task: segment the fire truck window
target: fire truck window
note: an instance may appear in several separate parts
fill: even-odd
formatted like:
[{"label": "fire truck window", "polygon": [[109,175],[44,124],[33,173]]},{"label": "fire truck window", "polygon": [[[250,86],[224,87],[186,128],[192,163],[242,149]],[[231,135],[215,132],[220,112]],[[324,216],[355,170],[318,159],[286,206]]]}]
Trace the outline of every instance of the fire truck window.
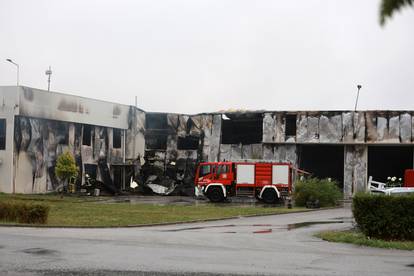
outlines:
[{"label": "fire truck window", "polygon": [[209,165],[204,165],[200,167],[200,174],[199,176],[201,177],[207,175],[211,173],[211,166]]},{"label": "fire truck window", "polygon": [[217,174],[221,174],[228,173],[229,171],[229,166],[227,165],[219,165],[218,167]]}]

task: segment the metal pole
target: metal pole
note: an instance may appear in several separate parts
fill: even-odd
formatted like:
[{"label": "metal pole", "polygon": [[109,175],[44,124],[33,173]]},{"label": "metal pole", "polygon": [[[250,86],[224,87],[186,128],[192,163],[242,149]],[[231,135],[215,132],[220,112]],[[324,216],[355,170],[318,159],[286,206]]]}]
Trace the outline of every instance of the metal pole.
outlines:
[{"label": "metal pole", "polygon": [[19,86],[19,66],[20,65],[16,64],[17,68],[17,86]]},{"label": "metal pole", "polygon": [[355,104],[354,112],[356,112],[357,108],[358,101],[360,89],[363,87],[361,85],[357,85],[357,90],[358,88],[357,95],[357,96]]},{"label": "metal pole", "polygon": [[18,64],[14,62],[10,59],[7,59],[5,60],[11,63],[17,67],[17,86],[19,86],[19,64]]},{"label": "metal pole", "polygon": [[126,131],[124,128],[123,133],[123,158],[122,175],[122,189],[126,190],[125,189],[125,185],[126,185],[125,179],[126,175],[126,167],[125,169],[126,161]]},{"label": "metal pole", "polygon": [[47,69],[45,73],[48,77],[48,92],[50,92],[50,88],[51,76],[52,72],[51,67],[50,65],[48,71]]}]

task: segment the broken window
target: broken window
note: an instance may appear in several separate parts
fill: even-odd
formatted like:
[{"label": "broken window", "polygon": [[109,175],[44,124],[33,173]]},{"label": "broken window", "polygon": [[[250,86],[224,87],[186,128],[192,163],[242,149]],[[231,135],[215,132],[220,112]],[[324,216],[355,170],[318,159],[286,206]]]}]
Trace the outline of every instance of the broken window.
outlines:
[{"label": "broken window", "polygon": [[145,145],[146,149],[163,150],[165,150],[167,147],[167,135],[161,134],[147,134],[145,137]]},{"label": "broken window", "polygon": [[291,136],[295,137],[296,135],[297,126],[296,123],[296,114],[287,114],[285,118],[285,134],[286,138],[293,137]]},{"label": "broken window", "polygon": [[123,167],[121,166],[112,166],[113,176],[113,182],[116,188],[120,190],[123,188],[125,183],[122,181],[124,181],[123,176]]},{"label": "broken window", "polygon": [[199,145],[199,138],[194,136],[188,136],[184,137],[178,137],[177,146],[178,150],[197,150]]},{"label": "broken window", "polygon": [[167,144],[168,130],[169,130],[167,114],[163,113],[146,113],[146,123],[145,121],[147,131],[145,137],[145,148],[153,150],[166,150]]},{"label": "broken window", "polygon": [[83,139],[82,144],[87,146],[91,146],[92,130],[92,126],[90,125],[84,125],[83,128]]},{"label": "broken window", "polygon": [[149,129],[154,129],[159,130],[164,129],[168,129],[168,125],[167,114],[155,113],[147,113],[146,116],[146,128]]},{"label": "broken window", "polygon": [[130,181],[134,174],[134,168],[133,166],[125,165],[127,166],[121,165],[111,165],[112,172],[113,176],[113,182],[115,187],[119,190],[124,190],[128,187],[130,186]]},{"label": "broken window", "polygon": [[97,165],[93,164],[84,164],[84,168],[85,176],[85,178],[87,174],[91,179],[96,179],[97,177]]},{"label": "broken window", "polygon": [[57,122],[56,127],[56,137],[58,144],[64,145],[68,145],[69,141],[69,133],[68,124],[63,122]]},{"label": "broken window", "polygon": [[226,113],[222,120],[222,129],[221,144],[254,144],[262,142],[263,128],[263,117],[261,113]]},{"label": "broken window", "polygon": [[121,141],[122,133],[121,129],[115,129],[114,127],[113,132],[113,148],[121,148],[122,143]]},{"label": "broken window", "polygon": [[372,176],[374,181],[387,182],[387,177],[392,177],[403,178],[405,170],[413,168],[413,152],[414,148],[411,146],[368,146],[368,176]]},{"label": "broken window", "polygon": [[5,150],[6,148],[6,119],[0,119],[0,150]]}]

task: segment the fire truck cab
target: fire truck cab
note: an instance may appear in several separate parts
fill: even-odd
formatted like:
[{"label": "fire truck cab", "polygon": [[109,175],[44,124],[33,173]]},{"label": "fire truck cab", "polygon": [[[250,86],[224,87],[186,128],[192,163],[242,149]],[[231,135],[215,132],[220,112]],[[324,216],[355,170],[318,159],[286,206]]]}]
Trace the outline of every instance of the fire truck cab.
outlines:
[{"label": "fire truck cab", "polygon": [[292,184],[299,170],[295,169],[290,163],[282,163],[262,161],[243,161],[239,162],[203,162],[198,165],[195,177],[196,192],[203,194],[212,202],[220,202],[232,196],[253,196],[266,203],[275,203],[289,196],[292,189]]}]

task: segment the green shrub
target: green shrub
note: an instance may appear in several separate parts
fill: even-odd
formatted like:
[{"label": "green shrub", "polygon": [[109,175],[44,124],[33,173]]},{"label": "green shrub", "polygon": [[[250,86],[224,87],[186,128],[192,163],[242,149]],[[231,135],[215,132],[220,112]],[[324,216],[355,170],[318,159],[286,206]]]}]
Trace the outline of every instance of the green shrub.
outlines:
[{"label": "green shrub", "polygon": [[314,201],[318,200],[321,207],[331,206],[335,206],[337,201],[342,198],[342,194],[335,181],[330,181],[327,179],[309,178],[305,178],[307,179],[297,181],[295,185],[295,190],[293,196],[295,201],[295,205],[300,206],[306,206],[306,203],[310,201]]},{"label": "green shrub", "polygon": [[353,201],[353,212],[356,222],[361,230],[366,236],[386,240],[414,240],[414,195],[400,196],[374,195],[362,193],[354,196]]},{"label": "green shrub", "polygon": [[32,224],[46,224],[49,212],[49,206],[42,204],[27,203],[23,202],[15,201],[5,201],[0,203],[0,221],[10,222],[14,222]]},{"label": "green shrub", "polygon": [[64,152],[66,153],[63,153],[58,157],[55,169],[55,173],[57,177],[61,180],[68,180],[69,178],[76,177],[78,174],[78,168],[77,168],[75,160],[72,154],[68,152]]}]

